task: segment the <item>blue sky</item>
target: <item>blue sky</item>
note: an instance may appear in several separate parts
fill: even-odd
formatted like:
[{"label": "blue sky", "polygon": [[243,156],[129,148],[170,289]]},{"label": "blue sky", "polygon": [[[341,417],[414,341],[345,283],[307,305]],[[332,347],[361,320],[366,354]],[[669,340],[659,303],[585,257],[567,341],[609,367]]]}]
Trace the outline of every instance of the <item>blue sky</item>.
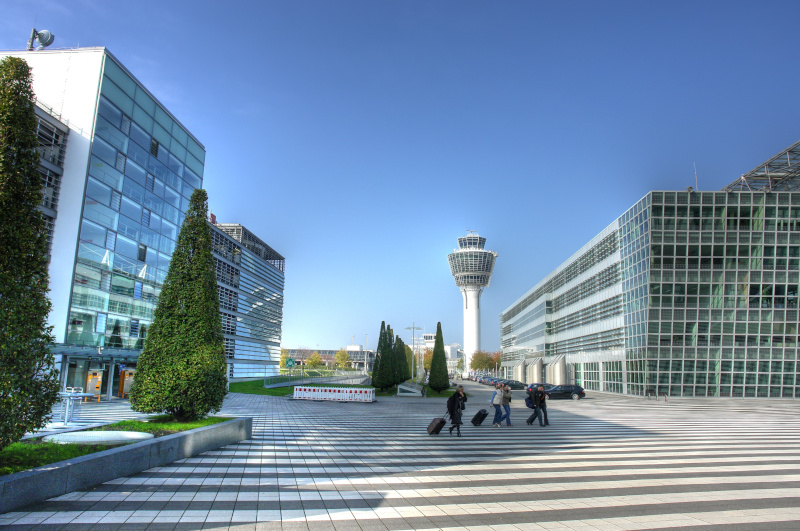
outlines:
[{"label": "blue sky", "polygon": [[359,1],[225,2],[207,1],[129,2],[40,0],[36,2],[4,2],[0,19],[0,49],[23,49],[32,26],[55,33],[54,47],[107,46],[204,144],[207,151],[204,185],[219,221],[243,223],[287,258],[283,347],[338,348],[354,341],[374,348],[382,319],[409,341],[412,322],[430,332],[442,321],[445,343],[462,343],[461,297],[449,273],[446,257],[466,229],[476,229],[499,254],[492,283],[482,296],[482,347],[499,350],[499,313],[650,190],[694,187],[694,164],[702,190],[718,189],[800,138],[797,54],[800,36],[791,23],[800,16],[800,2],[713,2]]}]

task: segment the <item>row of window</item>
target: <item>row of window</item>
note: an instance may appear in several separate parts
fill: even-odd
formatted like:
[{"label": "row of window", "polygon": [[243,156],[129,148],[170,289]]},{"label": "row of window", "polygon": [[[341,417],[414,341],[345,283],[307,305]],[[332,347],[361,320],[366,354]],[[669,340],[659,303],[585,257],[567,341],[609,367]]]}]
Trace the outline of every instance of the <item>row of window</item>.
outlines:
[{"label": "row of window", "polygon": [[717,244],[763,244],[800,244],[800,233],[794,232],[740,232],[734,231],[724,232],[694,231],[690,232],[684,231],[651,231],[650,236],[654,244],[666,243],[691,244],[701,243],[706,244],[712,243]]},{"label": "row of window", "polygon": [[800,245],[718,245],[695,245],[651,244],[651,256],[656,257],[686,256],[691,257],[794,257],[800,257]]},{"label": "row of window", "polygon": [[666,192],[660,191],[649,194],[653,205],[687,205],[691,204],[716,205],[790,205],[800,205],[800,193],[778,192],[771,193],[757,192],[753,193],[747,192]]},{"label": "row of window", "polygon": [[508,322],[545,294],[551,293],[570,282],[589,269],[615,253],[618,249],[618,236],[616,232],[612,232],[567,266],[552,278],[509,310],[501,314],[501,324]]},{"label": "row of window", "polygon": [[716,206],[692,206],[652,205],[652,217],[675,218],[709,218],[713,219],[742,218],[769,218],[796,219],[800,218],[800,207],[780,206]]},{"label": "row of window", "polygon": [[729,218],[725,219],[695,218],[653,218],[651,224],[653,231],[724,231],[783,232],[791,231],[795,232],[800,231],[800,219],[765,219],[761,218],[752,220],[748,218]]},{"label": "row of window", "polygon": [[724,282],[731,283],[735,282],[742,283],[752,282],[757,283],[761,282],[768,283],[800,283],[800,276],[799,272],[747,271],[723,271],[717,270],[711,271],[705,270],[699,271],[673,271],[669,270],[661,271],[649,271],[650,282],[689,282],[720,283]]}]

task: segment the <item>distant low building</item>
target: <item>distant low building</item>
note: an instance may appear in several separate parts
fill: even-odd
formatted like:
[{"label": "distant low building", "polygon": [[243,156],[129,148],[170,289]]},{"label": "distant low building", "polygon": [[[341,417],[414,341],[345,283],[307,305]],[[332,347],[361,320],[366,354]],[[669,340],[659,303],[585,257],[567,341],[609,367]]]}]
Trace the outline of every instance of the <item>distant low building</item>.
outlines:
[{"label": "distant low building", "polygon": [[371,370],[375,359],[375,352],[370,350],[366,350],[360,345],[350,345],[342,349],[337,349],[333,350],[327,349],[308,349],[304,348],[290,349],[285,349],[288,353],[290,358],[295,359],[296,363],[304,361],[315,352],[319,354],[324,364],[328,367],[333,367],[335,363],[334,359],[337,352],[344,350],[348,353],[353,368],[365,370]]}]

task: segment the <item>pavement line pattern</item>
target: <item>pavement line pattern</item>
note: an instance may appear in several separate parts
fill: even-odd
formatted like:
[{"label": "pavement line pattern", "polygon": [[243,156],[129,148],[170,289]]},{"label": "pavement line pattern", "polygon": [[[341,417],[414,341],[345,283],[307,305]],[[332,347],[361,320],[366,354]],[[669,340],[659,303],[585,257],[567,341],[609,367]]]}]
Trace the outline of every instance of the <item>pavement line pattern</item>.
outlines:
[{"label": "pavement line pattern", "polygon": [[[295,401],[288,398],[232,394],[226,400],[222,414],[254,416],[254,439],[80,491],[76,491],[0,517],[0,526],[22,529],[262,529],[355,531],[425,529],[516,530],[598,529],[609,530],[714,529],[771,530],[800,529],[800,409],[796,401],[679,400],[662,402],[599,395],[579,401],[552,401],[549,406],[550,427],[527,426],[524,421],[531,411],[514,403],[512,411],[513,426],[494,428],[489,420],[479,427],[464,425],[460,439],[446,432],[430,438],[425,430],[431,418],[442,414],[445,400],[433,398],[382,399],[374,404]],[[489,400],[489,388],[468,382],[467,420]]]}]

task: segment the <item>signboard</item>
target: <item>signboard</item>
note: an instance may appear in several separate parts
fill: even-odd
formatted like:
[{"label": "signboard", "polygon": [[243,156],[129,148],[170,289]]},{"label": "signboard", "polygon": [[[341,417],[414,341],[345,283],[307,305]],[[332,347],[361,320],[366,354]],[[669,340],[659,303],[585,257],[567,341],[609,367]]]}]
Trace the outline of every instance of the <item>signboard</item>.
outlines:
[{"label": "signboard", "polygon": [[295,362],[294,359],[290,358],[289,357],[286,361],[286,367],[291,368],[295,366]]}]

